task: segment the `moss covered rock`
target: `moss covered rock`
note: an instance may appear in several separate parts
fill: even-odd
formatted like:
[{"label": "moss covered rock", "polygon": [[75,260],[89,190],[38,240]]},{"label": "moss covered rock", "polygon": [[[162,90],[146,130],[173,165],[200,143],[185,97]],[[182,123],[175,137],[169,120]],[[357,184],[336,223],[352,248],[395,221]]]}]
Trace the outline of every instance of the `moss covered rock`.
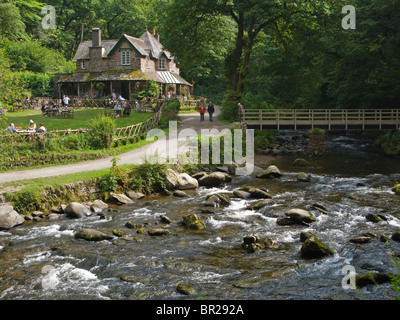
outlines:
[{"label": "moss covered rock", "polygon": [[257,178],[266,179],[280,178],[282,175],[279,169],[279,168],[274,165],[271,165],[263,172],[258,175],[257,174]]},{"label": "moss covered rock", "polygon": [[170,234],[170,231],[166,229],[160,228],[156,228],[148,230],[148,234],[152,236],[161,236]]},{"label": "moss covered rock", "polygon": [[294,208],[285,213],[286,216],[296,223],[301,223],[299,224],[306,223],[310,223],[315,222],[316,219],[315,218],[311,213],[306,210],[301,209],[297,208]]},{"label": "moss covered rock", "polygon": [[376,285],[384,283],[387,283],[391,281],[391,279],[390,275],[383,273],[379,272],[377,273],[372,273],[360,274],[356,275],[356,286],[359,287],[364,287],[368,285]]},{"label": "moss covered rock", "polygon": [[93,229],[84,229],[75,233],[75,238],[78,239],[82,239],[88,241],[99,241],[108,240],[112,239],[112,236],[109,235],[97,230]]},{"label": "moss covered rock", "polygon": [[400,184],[395,185],[392,189],[392,190],[396,195],[400,195]]},{"label": "moss covered rock", "polygon": [[268,199],[272,198],[271,194],[266,189],[262,189],[251,187],[243,187],[238,190],[246,192],[249,194],[249,198],[254,199]]},{"label": "moss covered rock", "polygon": [[204,222],[195,214],[190,214],[183,217],[182,223],[187,227],[194,230],[201,230],[205,228]]},{"label": "moss covered rock", "polygon": [[261,239],[258,235],[251,235],[249,236],[245,236],[243,239],[242,248],[246,250],[246,251],[250,253],[254,253],[262,249],[267,249],[273,246],[273,241],[269,238],[265,238]]},{"label": "moss covered rock", "polygon": [[176,286],[176,288],[177,292],[178,292],[185,295],[191,295],[195,293],[195,292],[191,285],[182,283],[178,283]]},{"label": "moss covered rock", "polygon": [[331,249],[324,243],[318,239],[314,236],[313,236],[304,241],[301,248],[301,257],[310,259],[317,258],[321,258],[329,256],[334,255],[334,251]]},{"label": "moss covered rock", "polygon": [[292,165],[295,166],[300,167],[304,167],[309,166],[309,165],[308,161],[302,158],[299,158],[295,160]]},{"label": "moss covered rock", "polygon": [[252,210],[258,210],[268,205],[275,203],[272,199],[264,199],[259,201],[247,207],[247,209]]}]

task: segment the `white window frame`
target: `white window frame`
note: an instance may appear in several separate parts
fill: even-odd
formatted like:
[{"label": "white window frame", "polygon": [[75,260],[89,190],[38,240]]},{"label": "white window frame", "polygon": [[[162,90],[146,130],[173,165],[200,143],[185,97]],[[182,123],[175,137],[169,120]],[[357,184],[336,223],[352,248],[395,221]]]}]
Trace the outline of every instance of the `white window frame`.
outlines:
[{"label": "white window frame", "polygon": [[85,60],[82,60],[81,63],[81,69],[84,70],[86,69]]},{"label": "white window frame", "polygon": [[124,66],[130,66],[131,64],[130,54],[130,50],[128,49],[124,49],[120,51],[121,53],[121,65]]},{"label": "white window frame", "polygon": [[165,58],[160,58],[158,62],[158,69],[161,70],[166,70],[167,68],[167,59]]}]

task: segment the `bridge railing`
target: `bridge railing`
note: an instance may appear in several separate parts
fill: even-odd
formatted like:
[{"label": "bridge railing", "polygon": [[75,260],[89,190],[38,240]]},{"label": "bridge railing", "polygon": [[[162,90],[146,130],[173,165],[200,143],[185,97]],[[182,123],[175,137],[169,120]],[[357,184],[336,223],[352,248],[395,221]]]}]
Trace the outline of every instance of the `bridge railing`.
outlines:
[{"label": "bridge railing", "polygon": [[329,130],[338,129],[350,130],[351,128],[364,130],[369,128],[380,129],[390,128],[399,129],[400,125],[400,109],[377,109],[373,110],[369,109],[342,109],[338,110],[332,109],[312,109],[308,110],[298,109],[279,109],[275,110],[261,109],[248,109],[244,111],[243,121],[249,125],[256,125],[262,127],[273,127],[279,130],[288,127],[295,129],[322,127]]}]

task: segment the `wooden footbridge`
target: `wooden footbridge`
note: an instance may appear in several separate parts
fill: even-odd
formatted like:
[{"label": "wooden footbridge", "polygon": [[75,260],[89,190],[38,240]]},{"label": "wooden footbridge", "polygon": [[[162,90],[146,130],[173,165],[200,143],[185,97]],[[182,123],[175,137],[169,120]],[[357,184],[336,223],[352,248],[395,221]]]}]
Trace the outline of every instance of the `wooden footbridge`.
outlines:
[{"label": "wooden footbridge", "polygon": [[374,110],[370,109],[341,110],[329,109],[325,110],[317,109],[306,110],[300,109],[283,110],[283,109],[272,110],[258,109],[247,109],[244,113],[242,122],[246,123],[248,128],[263,130],[307,130],[317,128],[328,130],[399,130],[400,126],[400,109],[378,109]]}]

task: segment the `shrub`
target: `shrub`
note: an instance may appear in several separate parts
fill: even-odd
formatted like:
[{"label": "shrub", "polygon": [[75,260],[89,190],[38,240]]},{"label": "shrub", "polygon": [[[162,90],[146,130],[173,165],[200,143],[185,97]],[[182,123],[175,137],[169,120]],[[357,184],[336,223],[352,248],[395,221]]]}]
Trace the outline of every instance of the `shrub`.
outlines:
[{"label": "shrub", "polygon": [[13,206],[15,210],[16,211],[21,214],[27,214],[34,211],[39,209],[40,207],[41,202],[38,191],[25,190],[21,190],[23,191],[16,192],[13,196]]},{"label": "shrub", "polygon": [[166,174],[165,174],[167,167],[165,164],[152,164],[147,161],[144,164],[132,170],[130,174],[130,187],[134,190],[147,194],[150,194],[154,192],[159,192],[165,189],[165,180]]},{"label": "shrub", "polygon": [[115,120],[111,118],[104,115],[101,115],[91,120],[91,126],[92,130],[91,133],[93,141],[101,148],[107,149],[111,148],[112,141],[116,126]]},{"label": "shrub", "polygon": [[180,108],[180,104],[179,100],[175,99],[171,100],[169,100],[166,107],[164,108],[162,116],[159,122],[159,126],[163,129],[168,128],[169,126],[169,122],[171,121],[175,121],[179,120],[178,116],[177,115],[179,112]]},{"label": "shrub", "polygon": [[386,155],[395,157],[399,157],[400,155],[400,131],[392,131],[381,135],[376,139],[375,144],[377,146],[382,149],[382,150]]},{"label": "shrub", "polygon": [[254,141],[255,150],[265,150],[271,146],[275,141],[275,136],[276,136],[273,132],[269,131],[261,131],[261,130],[255,132]]},{"label": "shrub", "polygon": [[116,191],[118,184],[118,178],[110,173],[106,175],[102,177],[101,177],[98,183],[98,188],[99,186],[100,191],[105,192],[112,192]]}]

